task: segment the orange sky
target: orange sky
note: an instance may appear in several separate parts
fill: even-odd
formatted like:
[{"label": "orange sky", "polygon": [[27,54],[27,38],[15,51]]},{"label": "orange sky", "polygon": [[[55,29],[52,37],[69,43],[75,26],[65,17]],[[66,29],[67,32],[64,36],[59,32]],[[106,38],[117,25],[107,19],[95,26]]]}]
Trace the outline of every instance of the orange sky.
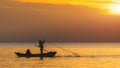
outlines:
[{"label": "orange sky", "polygon": [[82,5],[91,7],[95,6],[93,7],[100,6],[104,6],[104,4],[109,4],[118,3],[118,0],[58,0],[60,1],[56,0],[15,0],[13,1],[26,2],[38,3],[42,3],[55,4],[65,4],[78,5]]},{"label": "orange sky", "polygon": [[[56,3],[56,4],[60,4],[61,3],[61,4],[65,4],[65,3],[67,4],[72,2],[89,2],[89,3],[117,3],[120,2],[119,0],[59,0],[59,1],[58,0],[19,0],[19,1],[21,1],[21,2],[34,2],[34,3],[38,3],[39,1],[40,3]],[[15,2],[16,0],[14,0]],[[18,1],[18,0],[17,1]]]},{"label": "orange sky", "polygon": [[[117,9],[120,9],[118,8],[114,8],[116,5],[110,7],[108,6],[112,4],[112,5],[117,3],[118,4],[117,6],[119,6],[119,4],[118,0],[99,0],[101,1],[95,0],[62,0],[58,1],[54,0],[38,0],[41,2],[39,2],[36,0],[28,0],[30,1],[24,0],[25,1],[19,0],[21,1],[15,0],[0,0],[0,32],[1,30],[0,37],[0,41],[34,41],[40,39],[44,39],[48,41],[64,41],[79,42],[88,41],[94,42],[103,41],[120,41],[120,16]],[[108,11],[108,9],[115,10],[114,12],[118,13],[116,14],[112,15],[106,11]]]},{"label": "orange sky", "polygon": [[[120,3],[120,1],[118,0],[58,0],[60,1],[56,0],[15,0],[13,1],[26,2],[39,3],[43,3],[56,4],[66,4],[79,5],[83,4],[84,5],[90,6],[95,5],[100,5],[109,4],[113,4]],[[89,5],[90,4],[92,5]],[[97,6],[95,6],[95,7],[96,7]]]},{"label": "orange sky", "polygon": [[[109,14],[109,13],[112,13],[112,12],[110,12],[111,11],[111,9],[114,9],[114,8],[111,8],[111,5],[118,4],[119,5],[120,4],[120,1],[119,0],[59,0],[59,1],[58,0],[17,0],[17,1],[19,1],[19,2],[24,2],[25,3],[31,2],[31,3],[64,4],[65,5],[65,4],[74,5],[74,6],[87,6],[87,7],[97,8],[98,10],[102,10],[104,13],[108,13]],[[116,7],[116,6],[112,6],[112,7]],[[115,10],[113,13],[116,12]],[[120,6],[117,6],[117,7],[120,7]],[[120,8],[117,8],[117,9],[120,9]],[[16,0],[13,0],[16,1]],[[119,12],[119,11],[118,11]],[[109,12],[109,13],[108,12]]]}]

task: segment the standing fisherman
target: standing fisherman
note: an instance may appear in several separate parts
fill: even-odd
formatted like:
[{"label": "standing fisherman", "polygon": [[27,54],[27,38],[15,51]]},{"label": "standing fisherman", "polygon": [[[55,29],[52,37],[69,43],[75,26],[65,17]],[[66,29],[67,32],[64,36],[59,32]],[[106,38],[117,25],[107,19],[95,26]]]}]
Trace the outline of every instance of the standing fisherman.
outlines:
[{"label": "standing fisherman", "polygon": [[39,45],[34,45],[40,48],[40,52],[42,54],[40,56],[42,60],[43,58],[43,52],[44,46],[42,45],[46,42],[44,40],[40,41],[42,40],[37,41],[39,42]]}]

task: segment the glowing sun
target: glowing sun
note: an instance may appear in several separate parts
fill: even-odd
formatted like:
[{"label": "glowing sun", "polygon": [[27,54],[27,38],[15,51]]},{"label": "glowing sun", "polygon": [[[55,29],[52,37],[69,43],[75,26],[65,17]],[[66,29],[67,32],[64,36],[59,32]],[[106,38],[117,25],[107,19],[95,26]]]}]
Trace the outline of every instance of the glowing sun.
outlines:
[{"label": "glowing sun", "polygon": [[108,12],[111,14],[116,15],[120,15],[120,4],[112,4],[114,5],[110,5],[106,8],[108,8]]}]

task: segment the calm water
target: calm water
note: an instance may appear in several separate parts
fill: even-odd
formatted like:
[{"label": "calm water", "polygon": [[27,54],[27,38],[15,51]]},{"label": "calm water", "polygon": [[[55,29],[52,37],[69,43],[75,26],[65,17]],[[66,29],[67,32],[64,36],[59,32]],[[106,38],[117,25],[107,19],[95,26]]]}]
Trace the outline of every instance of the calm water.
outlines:
[{"label": "calm water", "polygon": [[[0,68],[120,68],[120,43],[46,43],[45,45],[45,49],[49,51],[56,51],[58,52],[55,58],[45,58],[42,60],[40,60],[40,58],[19,58],[13,53],[16,52],[23,52],[23,54],[26,50],[26,49],[30,48],[31,52],[34,53],[39,53],[39,49],[34,46],[33,47],[33,43],[0,43]],[[65,50],[58,48],[57,46],[64,48]],[[76,57],[75,58],[76,54],[81,56],[82,57]],[[74,52],[75,54],[73,54]]]}]

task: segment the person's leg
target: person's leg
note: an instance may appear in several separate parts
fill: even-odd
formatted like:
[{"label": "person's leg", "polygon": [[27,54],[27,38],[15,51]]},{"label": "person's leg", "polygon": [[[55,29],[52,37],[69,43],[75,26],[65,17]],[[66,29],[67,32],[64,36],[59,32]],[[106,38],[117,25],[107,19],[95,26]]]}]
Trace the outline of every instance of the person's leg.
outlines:
[{"label": "person's leg", "polygon": [[40,52],[41,50],[41,59],[43,59],[43,48],[41,48]]}]

